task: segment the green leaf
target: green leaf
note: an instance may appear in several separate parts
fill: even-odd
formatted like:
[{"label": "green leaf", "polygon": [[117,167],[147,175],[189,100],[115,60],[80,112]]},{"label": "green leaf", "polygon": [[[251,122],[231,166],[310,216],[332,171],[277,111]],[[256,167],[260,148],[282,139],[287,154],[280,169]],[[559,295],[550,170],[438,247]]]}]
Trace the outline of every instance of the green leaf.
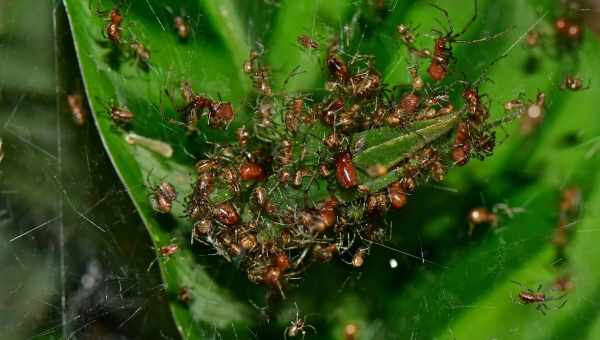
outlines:
[{"label": "green leaf", "polygon": [[[237,114],[235,123],[245,120],[241,104],[245,89],[241,77],[241,66],[232,68],[231,64],[241,64],[239,54],[247,50],[240,35],[239,23],[234,7],[224,2],[175,3],[171,1],[138,2],[120,9],[125,18],[123,25],[124,40],[135,38],[148,47],[152,53],[148,73],[142,69],[126,55],[127,44],[117,48],[102,35],[107,23],[97,12],[110,10],[114,5],[109,1],[91,2],[90,6],[80,1],[65,1],[86,92],[100,135],[117,172],[125,185],[148,230],[157,252],[159,268],[171,300],[171,308],[180,333],[186,338],[193,339],[210,332],[215,325],[221,328],[235,322],[246,322],[250,321],[249,307],[235,300],[231,291],[217,284],[192,254],[188,236],[191,227],[184,217],[183,198],[190,189],[193,160],[187,155],[202,150],[205,137],[225,140],[232,138],[203,126],[201,135],[188,137],[182,125],[170,123],[172,119],[182,120],[172,107],[166,108],[169,102],[163,92],[165,88],[177,90],[179,81],[185,79],[191,82],[197,91],[232,101]],[[125,106],[136,115],[131,128],[136,134],[168,143],[176,151],[170,159],[149,151],[143,145],[132,145],[126,142],[127,131],[114,125],[107,111],[110,105]],[[175,5],[189,12],[202,13],[214,23],[227,19],[227,26],[219,25],[220,39],[214,39],[211,27],[199,22],[192,27],[195,33],[188,42],[180,42],[171,27],[172,17],[166,7]],[[158,216],[152,209],[147,191],[162,180],[168,180],[178,190],[180,203],[174,206],[173,218]],[[188,307],[177,301],[177,295],[183,287],[190,289],[193,299]],[[181,250],[168,258],[160,256],[158,248],[177,243]]]}]

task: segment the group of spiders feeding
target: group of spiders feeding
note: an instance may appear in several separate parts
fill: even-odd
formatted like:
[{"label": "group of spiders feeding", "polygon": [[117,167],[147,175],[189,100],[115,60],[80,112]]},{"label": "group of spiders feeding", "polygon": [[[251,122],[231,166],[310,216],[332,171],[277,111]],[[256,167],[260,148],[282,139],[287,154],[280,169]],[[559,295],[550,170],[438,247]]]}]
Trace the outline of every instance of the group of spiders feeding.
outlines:
[{"label": "group of spiders feeding", "polygon": [[[307,35],[298,36],[298,44],[308,50],[325,49],[324,68],[328,73],[324,94],[308,93],[295,94],[274,91],[269,67],[263,63],[263,50],[253,50],[242,67],[252,80],[257,96],[253,122],[236,130],[237,143],[217,144],[196,165],[197,179],[186,199],[186,212],[193,225],[192,240],[206,246],[244,271],[251,281],[271,287],[270,293],[284,298],[286,289],[294,284],[313,263],[326,262],[336,258],[358,269],[363,266],[372,246],[387,239],[390,229],[382,220],[388,210],[403,208],[419,184],[430,181],[442,181],[450,167],[466,165],[472,157],[482,159],[494,152],[496,122],[489,122],[489,106],[479,91],[480,81],[455,81],[449,84],[443,83],[447,75],[453,75],[451,49],[469,25],[457,35],[451,31],[437,39],[433,53],[422,53],[416,58],[432,58],[432,63],[443,67],[445,76],[419,74],[418,63],[408,69],[411,83],[392,86],[385,84],[372,56],[348,52],[351,48],[334,39],[326,46]],[[369,132],[387,133],[389,139],[410,133],[415,135],[414,146],[405,155],[385,155],[374,151],[382,141],[373,142]],[[195,95],[184,95],[189,105],[184,111],[184,116],[197,107],[205,107],[206,97]],[[445,126],[441,132],[424,137],[433,126]],[[452,103],[451,98],[462,97],[462,104]],[[378,160],[370,160],[369,152],[377,154]],[[418,48],[410,41],[412,50]]]},{"label": "group of spiders feeding", "polygon": [[[436,32],[432,49],[418,47],[415,42],[415,32],[405,24],[396,26],[400,42],[407,47],[414,64],[407,69],[411,83],[392,86],[385,83],[373,57],[353,51],[337,39],[324,43],[304,34],[297,37],[297,44],[308,50],[326,50],[323,68],[327,70],[326,93],[300,93],[274,92],[269,67],[263,63],[263,50],[253,50],[242,67],[251,80],[256,91],[253,121],[236,129],[237,143],[217,144],[195,164],[197,178],[185,200],[186,215],[192,223],[191,240],[209,248],[244,271],[252,282],[266,285],[273,296],[284,298],[286,289],[293,286],[313,263],[327,262],[337,258],[355,268],[362,268],[373,245],[387,240],[391,228],[381,221],[388,210],[404,208],[418,185],[429,181],[442,182],[450,167],[466,165],[472,158],[484,159],[492,153],[496,144],[495,129],[510,119],[521,117],[523,129],[532,130],[542,121],[546,95],[541,92],[533,99],[515,98],[504,105],[506,117],[490,123],[490,103],[480,91],[485,74],[475,81],[455,80],[453,45],[480,43],[494,39],[503,33],[472,40],[462,38],[477,18],[477,4],[475,0],[475,14],[460,32],[455,32],[446,10],[433,4],[448,20],[448,32]],[[231,102],[212,99],[193,90],[191,84],[184,80],[179,84],[184,105],[173,105],[188,133],[198,133],[198,121],[205,115],[210,128],[228,128],[236,118]],[[413,132],[424,139],[408,152],[388,162],[366,162],[362,160],[369,149],[377,146],[368,133],[373,131],[395,137]],[[115,46],[130,53],[139,64],[150,65],[151,53],[143,43],[125,38],[123,32],[125,18],[117,7],[103,14],[107,22],[103,35]],[[175,188],[165,180],[151,188],[151,205],[158,214],[170,214],[177,195]],[[473,209],[469,215],[471,234],[475,225],[487,223],[495,226],[506,209],[499,205],[490,211],[485,208]],[[543,314],[549,309],[547,302],[561,300],[565,296],[551,297],[540,291],[524,290],[517,295],[522,304],[535,304]],[[581,28],[576,21],[558,18],[555,24],[557,34],[563,39],[576,42],[581,39]],[[122,128],[127,128],[134,119],[134,113],[125,106],[112,105],[107,109],[111,119]],[[82,95],[75,93],[67,98],[75,121],[82,126],[87,113]],[[295,337],[315,329],[296,313],[296,317],[285,330],[284,337]],[[181,41],[187,40],[192,31],[185,17],[173,16],[173,29]],[[581,79],[569,73],[560,88],[578,92],[587,88]],[[168,258],[179,251],[181,245],[172,242],[157,249],[161,257]],[[447,122],[448,129],[429,138],[421,135],[427,128]],[[193,298],[192,291],[183,287],[178,295],[185,303]],[[526,42],[533,48],[540,39],[529,33]],[[346,328],[347,338],[353,338],[357,327]],[[419,72],[422,59],[429,63],[426,72]]]},{"label": "group of spiders feeding", "polygon": [[[299,278],[311,262],[327,262],[336,256],[357,268],[361,267],[373,243],[386,240],[389,230],[381,224],[381,216],[389,209],[403,208],[419,183],[443,180],[449,167],[465,165],[472,156],[481,159],[492,153],[496,142],[494,129],[499,123],[489,121],[489,106],[478,91],[483,76],[475,82],[461,81],[443,84],[447,76],[453,73],[452,44],[477,43],[496,38],[492,36],[470,41],[461,38],[476,19],[476,13],[460,32],[455,33],[446,10],[433,5],[448,18],[448,32],[438,34],[431,51],[415,46],[412,30],[404,25],[397,26],[401,43],[407,45],[412,58],[431,60],[426,74],[430,80],[422,78],[417,63],[409,68],[410,83],[392,87],[384,83],[372,57],[356,53],[352,55],[335,40],[328,45],[324,66],[329,72],[325,95],[273,93],[269,69],[262,61],[262,51],[252,51],[243,69],[251,78],[258,94],[253,123],[236,129],[237,143],[214,145],[213,150],[196,164],[198,177],[191,194],[186,197],[186,212],[193,224],[192,239],[208,245],[227,260],[237,262],[252,281],[272,287],[284,297],[284,288]],[[430,140],[390,164],[355,164],[355,160],[368,145],[361,133],[376,129],[401,132],[449,117],[454,127]],[[190,133],[196,133],[198,120],[206,113],[210,127],[227,127],[235,118],[232,105],[194,92],[189,82],[181,81],[181,92],[185,105],[176,109]],[[168,182],[162,182],[153,189],[152,204],[157,213],[169,213],[177,193]],[[542,109],[544,94],[533,101],[514,100],[505,105],[506,111],[516,116]],[[121,44],[123,17],[116,8],[109,12],[106,36],[115,44]],[[109,108],[111,119],[125,128],[135,116],[125,107],[114,105]],[[298,44],[307,49],[321,49],[322,44],[304,33],[298,37]],[[472,223],[496,223],[495,214],[481,210]],[[174,29],[182,40],[187,38],[190,29],[176,16]],[[571,76],[566,87],[574,91],[582,86]],[[458,109],[451,100],[457,93],[464,101]]]}]

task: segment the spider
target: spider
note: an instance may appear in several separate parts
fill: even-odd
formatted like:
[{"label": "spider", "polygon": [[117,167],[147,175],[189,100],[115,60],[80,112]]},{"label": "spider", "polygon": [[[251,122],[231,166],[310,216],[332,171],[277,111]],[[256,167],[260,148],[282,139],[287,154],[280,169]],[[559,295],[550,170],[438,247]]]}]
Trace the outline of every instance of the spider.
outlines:
[{"label": "spider", "polygon": [[290,325],[284,331],[284,339],[288,340],[286,339],[289,337],[295,337],[301,334],[303,340],[307,332],[306,329],[310,329],[316,334],[317,332],[315,327],[311,325],[306,323],[306,315],[303,319],[299,317],[299,310],[297,304],[295,304],[296,308],[296,317],[294,321],[290,321]]},{"label": "spider", "polygon": [[[520,283],[515,281],[511,281],[520,286],[524,289],[518,295],[519,302],[524,305],[536,304],[536,310],[537,310],[544,315],[546,315],[546,311],[550,310],[551,308],[547,305],[548,302],[555,301],[559,301],[563,299],[567,294],[562,295],[557,297],[548,297],[545,293],[541,291],[542,284],[539,285],[536,291],[526,287]],[[566,304],[567,300],[564,300],[559,306],[552,309],[560,309]]]}]

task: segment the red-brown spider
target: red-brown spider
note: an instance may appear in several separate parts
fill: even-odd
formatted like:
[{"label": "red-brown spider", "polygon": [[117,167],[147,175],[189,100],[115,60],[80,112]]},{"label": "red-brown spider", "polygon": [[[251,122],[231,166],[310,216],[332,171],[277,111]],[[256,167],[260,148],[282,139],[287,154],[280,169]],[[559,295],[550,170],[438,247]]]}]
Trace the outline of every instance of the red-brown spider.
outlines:
[{"label": "red-brown spider", "polygon": [[306,323],[306,315],[303,319],[299,317],[299,310],[296,304],[296,317],[294,321],[290,321],[290,325],[284,331],[284,339],[287,339],[289,337],[295,337],[301,334],[303,340],[307,332],[306,329],[310,329],[316,334],[317,332],[315,327],[311,325]]},{"label": "red-brown spider", "polygon": [[[546,311],[551,309],[546,303],[553,301],[559,301],[563,299],[566,295],[566,294],[556,297],[548,297],[545,293],[541,291],[542,285],[539,285],[536,291],[533,290],[524,286],[520,283],[515,281],[511,281],[514,283],[522,287],[523,289],[518,295],[519,302],[524,305],[535,304],[538,311],[544,315],[546,315]],[[567,300],[564,300],[559,306],[552,309],[560,309],[566,304]]]}]

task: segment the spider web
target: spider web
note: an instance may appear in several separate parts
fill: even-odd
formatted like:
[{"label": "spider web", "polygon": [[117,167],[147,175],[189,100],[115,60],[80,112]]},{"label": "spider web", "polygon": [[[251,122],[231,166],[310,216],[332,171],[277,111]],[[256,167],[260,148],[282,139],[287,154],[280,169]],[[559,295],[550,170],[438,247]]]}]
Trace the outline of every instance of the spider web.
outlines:
[{"label": "spider web", "polygon": [[84,127],[75,126],[69,114],[64,99],[68,91],[81,90],[81,84],[65,83],[59,72],[76,73],[76,64],[64,28],[65,22],[59,2],[1,1],[0,6],[0,39],[1,59],[5,64],[2,69],[0,111],[4,156],[1,166],[0,207],[0,257],[5,276],[0,285],[2,300],[0,328],[4,339],[45,338],[104,338],[108,339],[170,337],[176,336],[162,293],[164,289],[155,271],[146,272],[147,260],[153,256],[145,230],[125,190],[113,171],[94,127],[89,120]]}]

